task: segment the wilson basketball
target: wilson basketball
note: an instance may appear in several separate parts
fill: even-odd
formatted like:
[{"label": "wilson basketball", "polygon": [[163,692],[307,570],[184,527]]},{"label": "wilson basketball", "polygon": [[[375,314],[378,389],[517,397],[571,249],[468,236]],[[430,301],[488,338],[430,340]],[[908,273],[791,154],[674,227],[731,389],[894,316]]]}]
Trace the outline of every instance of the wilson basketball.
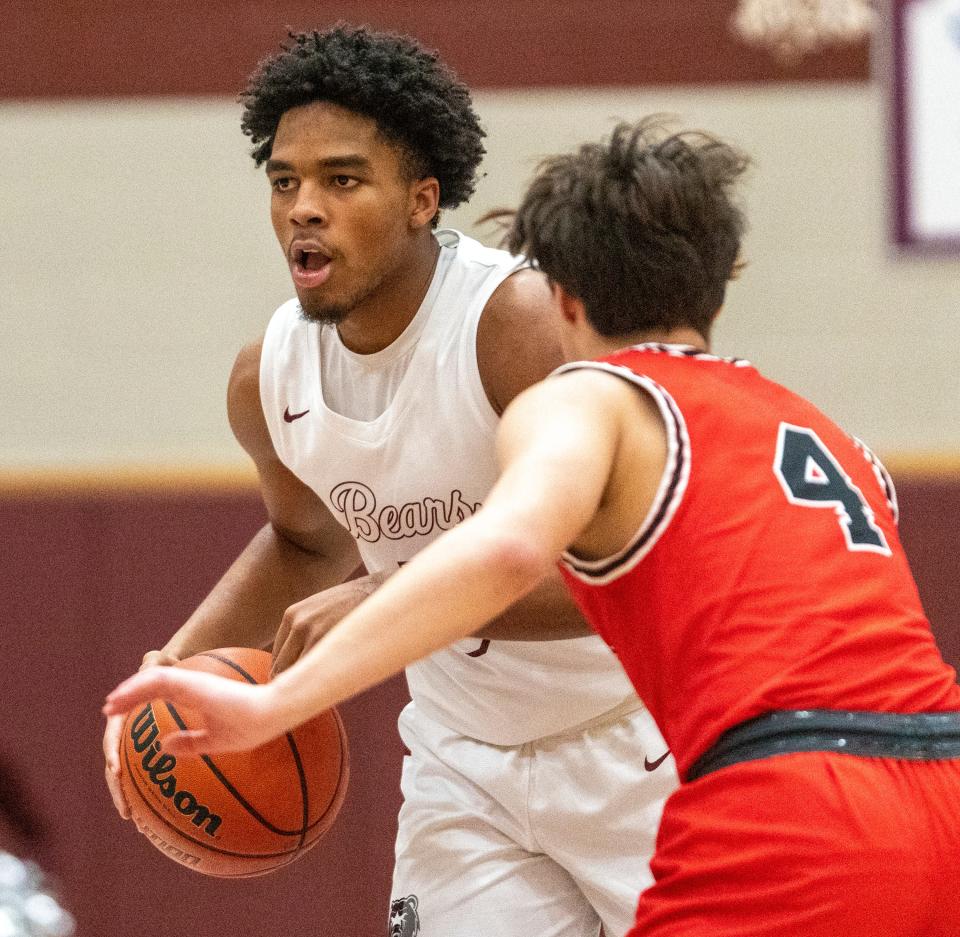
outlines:
[{"label": "wilson basketball", "polygon": [[[347,740],[339,714],[333,708],[284,736],[253,750],[206,756],[171,755],[163,752],[161,737],[178,728],[190,727],[191,714],[159,699],[131,711],[124,724],[121,752],[121,783],[137,828],[164,854],[201,874],[235,878],[261,875],[297,860],[329,830],[343,801],[349,772]],[[267,682],[272,657],[265,651],[241,648],[229,648],[201,653],[176,665],[253,683]]]}]

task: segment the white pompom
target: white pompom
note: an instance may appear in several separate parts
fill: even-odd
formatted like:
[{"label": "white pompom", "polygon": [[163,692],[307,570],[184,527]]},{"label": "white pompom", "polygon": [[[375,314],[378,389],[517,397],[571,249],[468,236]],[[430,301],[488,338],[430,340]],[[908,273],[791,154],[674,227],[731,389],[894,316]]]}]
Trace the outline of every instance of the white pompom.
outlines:
[{"label": "white pompom", "polygon": [[869,36],[875,27],[876,15],[872,0],[741,0],[732,20],[733,30],[746,42],[768,48],[781,60],[793,61],[832,44],[858,42]]}]

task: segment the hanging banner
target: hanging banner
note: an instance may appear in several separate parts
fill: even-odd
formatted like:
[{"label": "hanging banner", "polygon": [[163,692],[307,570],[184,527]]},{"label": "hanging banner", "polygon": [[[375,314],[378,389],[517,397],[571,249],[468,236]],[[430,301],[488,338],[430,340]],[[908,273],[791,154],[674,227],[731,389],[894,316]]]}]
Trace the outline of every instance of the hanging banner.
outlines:
[{"label": "hanging banner", "polygon": [[895,235],[897,243],[905,247],[960,254],[960,0],[892,0],[893,55],[893,84]]}]

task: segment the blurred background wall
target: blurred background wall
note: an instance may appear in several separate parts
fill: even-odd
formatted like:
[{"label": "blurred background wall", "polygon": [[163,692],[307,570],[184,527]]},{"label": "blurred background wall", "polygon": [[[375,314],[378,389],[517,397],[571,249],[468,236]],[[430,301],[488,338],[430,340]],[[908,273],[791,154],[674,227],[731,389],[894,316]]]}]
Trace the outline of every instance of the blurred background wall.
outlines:
[{"label": "blurred background wall", "polygon": [[4,352],[0,396],[0,529],[5,549],[0,591],[6,613],[0,757],[18,773],[44,829],[40,837],[16,843],[54,873],[83,935],[364,935],[384,932],[401,754],[393,720],[406,694],[401,681],[380,688],[345,707],[354,760],[352,791],[335,831],[300,863],[262,880],[224,883],[200,878],[171,863],[114,817],[102,778],[99,707],[102,694],[181,623],[263,519],[249,467],[226,427],[224,393],[233,357],[293,292],[268,222],[268,185],[249,157],[235,98],[258,59],[276,50],[287,29],[323,28],[341,18],[411,33],[439,52],[475,90],[475,104],[488,132],[485,172],[472,202],[443,220],[492,243],[497,233],[474,225],[488,208],[514,205],[540,157],[608,132],[615,121],[662,111],[742,145],[756,161],[744,191],[750,220],[744,276],[732,288],[714,337],[717,352],[745,357],[815,401],[884,457],[900,487],[903,535],[941,645],[954,664],[960,657],[956,564],[960,450],[957,301],[960,261],[945,254],[904,253],[892,245],[890,64],[884,22],[876,36],[787,61],[737,38],[730,26],[735,0],[523,0],[479,6],[455,0],[361,2],[101,3],[0,1],[0,340]]}]

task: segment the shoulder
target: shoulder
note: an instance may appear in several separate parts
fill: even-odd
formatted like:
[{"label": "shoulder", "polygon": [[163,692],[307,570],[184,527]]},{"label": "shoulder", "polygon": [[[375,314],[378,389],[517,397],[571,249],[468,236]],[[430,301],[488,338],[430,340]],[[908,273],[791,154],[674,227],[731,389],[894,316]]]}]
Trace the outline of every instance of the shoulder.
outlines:
[{"label": "shoulder", "polygon": [[238,441],[256,462],[275,456],[273,445],[263,412],[260,393],[260,363],[263,339],[261,338],[243,347],[236,357],[228,384],[227,401],[228,416],[231,428]]},{"label": "shoulder", "polygon": [[603,362],[586,361],[581,363],[571,362],[571,369],[562,371],[545,384],[551,387],[558,400],[564,399],[571,400],[579,399],[589,401],[589,407],[595,411],[607,412],[620,418],[633,421],[643,414],[650,415],[658,426],[662,421],[658,406],[649,387],[640,377],[624,367],[606,367]]},{"label": "shoulder", "polygon": [[587,366],[563,371],[535,384],[518,395],[509,408],[509,412],[523,411],[529,413],[549,413],[561,410],[567,412],[580,411],[600,419],[620,413],[628,413],[636,408],[636,401],[639,395],[637,386],[607,370]]},{"label": "shoulder", "polygon": [[487,301],[481,320],[489,328],[508,329],[514,334],[534,334],[542,330],[544,325],[550,325],[556,331],[556,315],[550,286],[544,274],[528,267],[523,267],[504,279]]},{"label": "shoulder", "polygon": [[625,437],[659,439],[663,432],[663,420],[655,401],[642,387],[608,370],[588,366],[564,371],[534,385],[519,394],[505,412],[501,424],[504,436],[518,440],[531,438],[534,433],[574,436],[582,434],[584,446],[603,437],[616,441]]},{"label": "shoulder", "polygon": [[481,378],[491,404],[499,414],[518,393],[545,377],[563,362],[558,329],[558,314],[554,306],[551,290],[544,275],[532,269],[524,268],[507,277],[492,294],[482,313],[477,330],[477,360]]}]

